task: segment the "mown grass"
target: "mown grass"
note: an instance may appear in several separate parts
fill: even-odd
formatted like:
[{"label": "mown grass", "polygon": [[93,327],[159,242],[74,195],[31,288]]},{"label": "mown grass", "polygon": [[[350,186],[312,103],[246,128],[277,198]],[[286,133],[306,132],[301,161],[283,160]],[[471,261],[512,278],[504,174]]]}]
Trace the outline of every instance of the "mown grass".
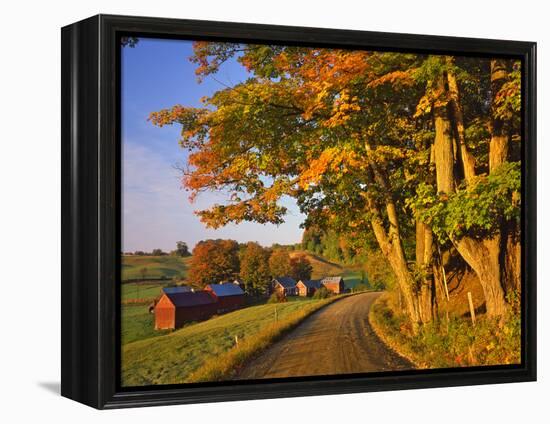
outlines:
[{"label": "mown grass", "polygon": [[[202,322],[190,325],[166,335],[126,344],[122,347],[122,385],[127,386],[174,384],[196,381],[209,381],[229,378],[243,361],[266,346],[309,314],[336,298],[322,300],[305,300],[276,304],[253,306]],[[236,347],[235,335],[239,341]]]},{"label": "mown grass", "polygon": [[121,316],[121,341],[122,345],[149,338],[160,336],[165,333],[154,330],[154,314],[150,314],[148,311],[148,305],[122,305]]},{"label": "mown grass", "polygon": [[317,279],[329,276],[334,276],[341,275],[344,269],[341,265],[330,261],[318,255],[315,255],[309,252],[305,251],[297,251],[293,252],[290,252],[290,256],[294,257],[298,255],[305,255],[310,262],[312,266],[312,279]]},{"label": "mown grass", "polygon": [[121,265],[122,263],[122,281],[139,279],[143,279],[142,269],[147,268],[145,278],[153,279],[164,278],[168,279],[175,278],[185,279],[190,257],[164,256],[122,256]]},{"label": "mown grass", "polygon": [[342,297],[343,296],[335,296],[327,299],[308,302],[304,308],[288,315],[280,319],[276,322],[272,322],[255,334],[245,338],[231,349],[219,356],[214,360],[207,361],[197,370],[190,375],[186,382],[224,381],[233,377],[246,362],[267,348],[281,337],[287,332],[295,327],[305,318],[326,305]]},{"label": "mown grass", "polygon": [[147,303],[145,302],[151,301],[161,295],[161,289],[169,283],[166,282],[145,282],[141,283],[125,283],[121,285],[121,299],[123,303],[127,301],[134,300],[141,300],[142,303]]},{"label": "mown grass", "polygon": [[346,288],[352,289],[359,285],[364,285],[368,286],[368,280],[365,274],[365,281],[362,281],[363,276],[360,269],[346,269],[342,275],[344,279]]},{"label": "mown grass", "polygon": [[289,253],[292,256],[301,255],[305,255],[312,265],[312,279],[318,279],[329,276],[342,276],[344,279],[346,288],[351,289],[362,283],[362,275],[360,267],[354,266],[348,266],[333,262],[326,259],[319,255],[316,255],[306,251],[297,251]]},{"label": "mown grass", "polygon": [[475,327],[468,318],[451,316],[448,321],[444,318],[436,322],[423,326],[417,334],[411,334],[407,320],[404,316],[395,313],[389,305],[389,297],[386,293],[378,299],[372,307],[369,318],[371,324],[378,336],[397,352],[411,361],[419,368],[440,368],[488,365],[520,364],[521,346],[520,334],[521,328],[519,314],[511,313],[505,322],[499,322],[479,315]]}]

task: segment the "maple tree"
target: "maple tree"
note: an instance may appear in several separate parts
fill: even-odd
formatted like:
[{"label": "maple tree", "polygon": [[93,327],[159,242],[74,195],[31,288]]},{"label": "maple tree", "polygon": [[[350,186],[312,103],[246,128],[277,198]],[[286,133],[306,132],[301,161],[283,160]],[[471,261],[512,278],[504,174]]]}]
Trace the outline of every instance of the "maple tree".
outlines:
[{"label": "maple tree", "polygon": [[195,247],[190,262],[188,277],[191,282],[202,287],[213,282],[218,283],[234,279],[238,276],[240,264],[239,259],[239,246],[237,242],[233,240],[205,240],[199,242]]},{"label": "maple tree", "polygon": [[352,243],[376,243],[392,269],[412,326],[431,321],[437,313],[438,266],[442,264],[441,250],[455,249],[477,274],[484,291],[488,315],[503,316],[506,310],[506,290],[519,289],[519,189],[518,158],[520,91],[520,68],[514,61],[381,52],[223,43],[195,42],[193,58],[199,79],[217,72],[223,63],[233,57],[248,70],[250,78],[202,99],[203,107],[176,106],[150,114],[151,121],[158,126],[178,124],[182,127],[180,145],[190,151],[189,166],[183,174],[183,183],[191,192],[192,199],[201,192],[222,190],[231,193],[231,201],[196,212],[207,226],[215,228],[234,222],[251,221],[282,224],[286,211],[279,201],[284,196],[294,197],[307,217],[305,227],[318,226],[346,235]]},{"label": "maple tree", "polygon": [[311,263],[304,254],[298,254],[290,259],[290,263],[291,269],[290,275],[293,279],[297,281],[304,280],[310,280],[313,270]]},{"label": "maple tree", "polygon": [[281,249],[275,249],[271,254],[269,258],[269,265],[271,276],[275,278],[280,277],[286,276],[290,276],[293,270],[289,253],[285,250]]},{"label": "maple tree", "polygon": [[247,293],[256,295],[265,294],[270,282],[270,271],[268,262],[269,256],[269,251],[255,242],[248,242],[242,254],[240,264],[240,276],[245,285],[245,289]]}]

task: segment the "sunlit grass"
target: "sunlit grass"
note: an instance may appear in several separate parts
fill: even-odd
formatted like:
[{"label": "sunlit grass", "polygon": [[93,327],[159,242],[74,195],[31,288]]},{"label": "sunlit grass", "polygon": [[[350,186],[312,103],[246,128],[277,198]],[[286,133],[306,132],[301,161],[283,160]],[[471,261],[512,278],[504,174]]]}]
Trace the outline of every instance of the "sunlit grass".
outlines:
[{"label": "sunlit grass", "polygon": [[[299,301],[250,307],[185,327],[170,334],[126,344],[122,348],[122,382],[124,386],[172,384],[209,379],[217,379],[224,378],[246,358],[266,346],[286,330],[314,311],[333,299],[317,300],[308,299]],[[239,346],[235,348],[236,343],[235,336],[239,337]]]}]

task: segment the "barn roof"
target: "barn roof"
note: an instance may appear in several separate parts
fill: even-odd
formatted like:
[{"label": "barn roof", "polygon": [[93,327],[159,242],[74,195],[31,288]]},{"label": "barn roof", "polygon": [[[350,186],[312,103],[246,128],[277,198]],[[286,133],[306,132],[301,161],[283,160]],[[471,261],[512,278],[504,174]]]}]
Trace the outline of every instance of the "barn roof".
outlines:
[{"label": "barn roof", "polygon": [[244,293],[242,289],[237,284],[231,283],[223,283],[221,284],[210,284],[207,286],[215,295],[219,297],[228,296],[243,295]]},{"label": "barn roof", "polygon": [[162,288],[162,292],[166,294],[170,294],[181,293],[191,292],[192,290],[190,287],[186,286],[177,286],[175,287],[166,287]]},{"label": "barn roof", "polygon": [[317,289],[320,288],[321,284],[321,281],[319,280],[300,280],[300,282],[306,286],[308,288],[313,288]]},{"label": "barn roof", "polygon": [[341,276],[333,276],[329,277],[326,277],[321,280],[321,284],[330,283],[339,283],[344,280],[343,279]]},{"label": "barn roof", "polygon": [[296,282],[293,278],[286,276],[284,277],[280,277],[274,278],[274,282],[281,284],[284,288],[293,288],[296,286]]},{"label": "barn roof", "polygon": [[206,291],[197,291],[195,292],[166,293],[165,294],[176,307],[184,307],[199,306],[211,304],[216,303],[216,301],[210,293]]}]

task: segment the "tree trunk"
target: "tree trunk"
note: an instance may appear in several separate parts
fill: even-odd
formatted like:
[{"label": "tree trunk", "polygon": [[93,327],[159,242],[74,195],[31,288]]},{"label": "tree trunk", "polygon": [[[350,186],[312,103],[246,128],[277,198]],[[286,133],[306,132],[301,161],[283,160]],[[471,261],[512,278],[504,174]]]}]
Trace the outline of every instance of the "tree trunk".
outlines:
[{"label": "tree trunk", "polygon": [[418,270],[423,274],[420,280],[420,286],[418,290],[418,305],[419,317],[422,323],[432,322],[437,315],[437,309],[435,279],[433,272],[433,234],[430,228],[423,223],[417,220],[416,223],[416,262]]},{"label": "tree trunk", "polygon": [[[477,274],[484,292],[488,316],[502,316],[506,310],[506,305],[504,293],[501,282],[500,245],[500,235],[496,235],[492,239],[482,240],[475,240],[468,237],[464,237],[458,240],[452,240],[459,253]],[[437,191],[451,195],[458,183],[455,179],[455,164],[453,154],[453,143],[451,130],[451,123],[447,103],[440,102],[434,106],[434,124],[435,128],[434,155],[436,163],[436,173]],[[439,82],[439,89],[445,90],[444,80],[442,76]]]},{"label": "tree trunk", "polygon": [[[454,165],[455,161],[453,149],[452,127],[448,111],[448,103],[438,100],[434,106],[434,125],[435,129],[434,152],[434,159],[436,167],[436,180],[438,192],[441,192],[449,194],[453,192],[455,188],[455,184]],[[438,88],[443,91],[445,90],[445,81],[440,77],[438,84]]]},{"label": "tree trunk", "polygon": [[413,332],[417,332],[418,326],[420,322],[420,318],[413,288],[414,286],[414,281],[408,268],[403,249],[400,241],[395,244],[396,240],[390,241],[382,224],[381,216],[376,213],[376,210],[371,207],[369,212],[374,216],[371,219],[371,225],[376,238],[382,252],[387,259],[394,274],[400,290],[403,297],[405,309],[412,325]]},{"label": "tree trunk", "polygon": [[501,263],[504,263],[503,276],[503,285],[506,294],[513,292],[520,293],[521,289],[521,247],[519,230],[516,225],[510,224],[504,226],[502,231],[501,248]]},{"label": "tree trunk", "polygon": [[484,293],[487,315],[491,317],[499,317],[504,315],[507,309],[503,287],[501,283],[500,242],[500,236],[496,234],[493,238],[484,240],[475,240],[468,237],[464,237],[457,241],[453,241],[458,251],[464,259],[472,268],[478,277]]},{"label": "tree trunk", "polygon": [[[384,228],[382,216],[380,209],[377,202],[368,190],[362,193],[366,200],[370,216],[371,216],[370,222],[376,239],[382,252],[387,259],[394,273],[402,295],[407,313],[411,322],[413,332],[417,333],[420,320],[417,302],[414,290],[414,280],[408,267],[402,243],[396,207],[394,203],[385,177],[373,162],[369,161],[369,168],[367,171],[367,178],[370,185],[379,184],[385,191],[385,205],[389,223],[389,232]],[[371,151],[367,142],[367,152]]]},{"label": "tree trunk", "polygon": [[[456,135],[458,139],[459,149],[458,151],[464,177],[466,182],[470,182],[475,176],[475,159],[468,149],[466,144],[463,114],[458,86],[454,73],[451,67],[447,70],[447,78],[450,101],[451,108],[456,126]],[[448,56],[447,61],[448,65],[453,65],[454,61],[454,57]]]},{"label": "tree trunk", "polygon": [[493,98],[492,107],[491,134],[489,158],[489,171],[492,172],[499,166],[508,159],[510,140],[511,142],[511,127],[509,117],[496,116],[496,104],[495,99],[496,95],[508,78],[508,74],[505,61],[500,59],[491,60],[491,90]]}]

